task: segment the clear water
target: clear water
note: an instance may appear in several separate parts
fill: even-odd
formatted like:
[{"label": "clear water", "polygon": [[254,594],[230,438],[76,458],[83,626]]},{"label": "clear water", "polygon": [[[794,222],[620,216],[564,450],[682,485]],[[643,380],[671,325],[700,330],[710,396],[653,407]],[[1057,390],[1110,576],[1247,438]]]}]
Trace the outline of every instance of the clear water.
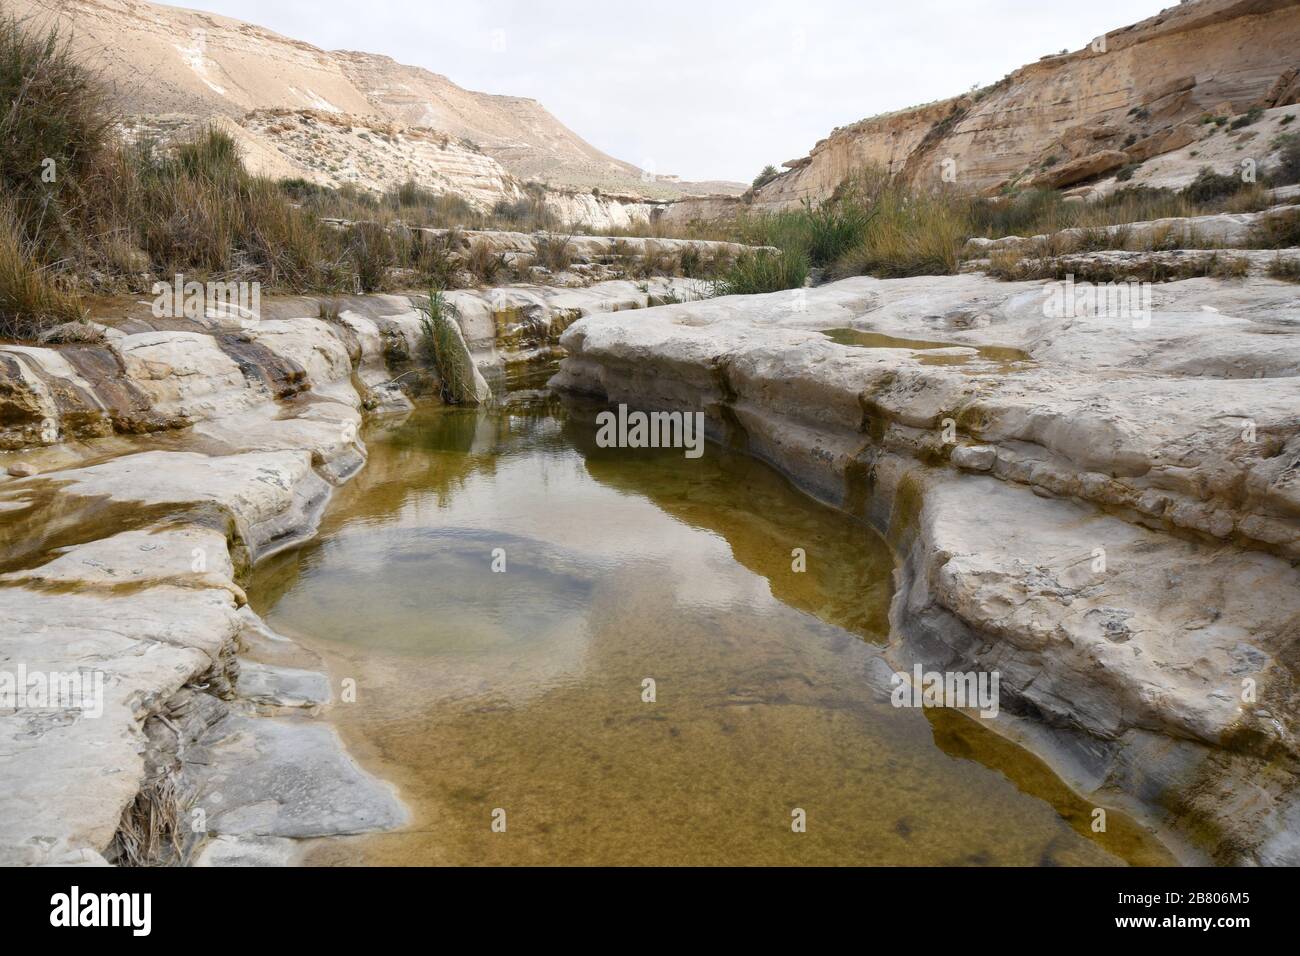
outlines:
[{"label": "clear water", "polygon": [[1033,361],[1027,353],[1017,348],[901,338],[881,333],[850,328],[836,328],[822,331],[828,338],[840,345],[877,349],[905,349],[926,352],[941,350],[966,349],[964,353],[952,354],[950,350],[930,355],[923,354],[917,358],[921,365],[962,365],[991,363],[1004,372]]},{"label": "clear water", "polygon": [[[1091,812],[1038,762],[960,713],[893,709],[883,654],[893,562],[885,545],[868,528],[806,498],[765,465],[712,445],[695,461],[676,451],[596,449],[591,409],[565,408],[550,399],[493,410],[421,409],[403,424],[368,433],[369,465],[335,497],[317,542],[262,565],[250,596],[270,624],[324,654],[334,679],[355,678],[359,699],[328,711],[362,764],[398,786],[414,817],[406,830],[321,842],[311,853],[312,863],[429,864],[1098,864],[1170,862],[1162,848],[1116,812],[1105,835],[1090,833]],[[794,548],[807,552],[807,571],[791,570]],[[791,829],[796,808],[806,812],[806,833]],[[495,548],[504,552],[505,573],[492,571]],[[505,810],[505,833],[491,829],[497,809]],[[655,681],[655,702],[643,701],[646,678]]]}]

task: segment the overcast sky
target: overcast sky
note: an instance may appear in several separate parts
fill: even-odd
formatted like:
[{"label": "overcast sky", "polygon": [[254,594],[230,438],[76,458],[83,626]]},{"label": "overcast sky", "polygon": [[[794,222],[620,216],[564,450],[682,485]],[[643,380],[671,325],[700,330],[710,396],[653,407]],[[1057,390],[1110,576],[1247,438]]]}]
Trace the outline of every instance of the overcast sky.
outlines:
[{"label": "overcast sky", "polygon": [[1097,35],[1157,13],[1169,0],[853,0],[493,0],[181,0],[173,4],[203,9],[252,22],[321,47],[379,53],[444,74],[464,88],[536,98],[582,137],[615,157],[688,179],[751,180],[763,166],[802,156],[833,128],[874,114],[942,98],[991,82],[1044,54],[1083,47]]}]

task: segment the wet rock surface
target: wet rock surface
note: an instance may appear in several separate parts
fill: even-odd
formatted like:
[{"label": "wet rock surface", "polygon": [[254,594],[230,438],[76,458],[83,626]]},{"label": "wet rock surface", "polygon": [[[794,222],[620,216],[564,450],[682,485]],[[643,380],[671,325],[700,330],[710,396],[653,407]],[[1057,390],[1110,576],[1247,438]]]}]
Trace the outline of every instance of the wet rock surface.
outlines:
[{"label": "wet rock surface", "polygon": [[[0,672],[75,675],[100,684],[88,700],[29,701],[0,713],[0,862],[8,864],[115,862],[282,863],[298,859],[301,840],[397,826],[406,814],[394,791],[352,763],[334,732],[318,716],[336,700],[318,657],[266,627],[247,606],[243,589],[254,562],[311,538],[333,490],[365,465],[365,449],[356,434],[364,414],[404,413],[412,408],[402,386],[428,387],[419,309],[404,295],[336,299],[337,320],[316,318],[319,303],[308,299],[266,303],[263,318],[234,333],[219,321],[153,320],[134,305],[106,309],[96,361],[69,358],[78,348],[0,345],[0,447],[13,450],[0,493]],[[643,307],[674,284],[659,279],[642,292],[628,282],[564,292],[564,324],[592,310]],[[143,812],[169,820],[161,843],[144,839],[133,824]],[[491,293],[455,293],[467,313],[491,320]],[[540,301],[556,292],[522,291]]]}]

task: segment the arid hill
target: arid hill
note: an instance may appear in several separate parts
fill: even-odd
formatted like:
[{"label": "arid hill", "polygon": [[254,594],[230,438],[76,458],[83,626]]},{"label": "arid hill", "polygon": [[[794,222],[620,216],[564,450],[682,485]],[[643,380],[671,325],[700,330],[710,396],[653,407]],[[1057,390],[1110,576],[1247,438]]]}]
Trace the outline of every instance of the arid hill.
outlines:
[{"label": "arid hill", "polygon": [[[639,168],[604,154],[557,120],[537,100],[469,91],[433,72],[369,53],[325,50],[231,18],[136,0],[3,0],[6,8],[41,23],[57,23],[84,54],[112,80],[120,108],[144,131],[168,132],[217,118],[234,127],[253,168],[274,175],[303,177],[334,185],[346,182],[385,187],[413,176],[467,194],[470,199],[516,198],[523,181],[537,180],[562,189],[665,200],[692,193],[741,190],[739,184],[691,184],[643,175]],[[435,151],[390,148],[396,134],[420,143],[439,142]],[[341,127],[350,131],[345,141],[336,134]],[[302,135],[280,136],[289,127]]]},{"label": "arid hill", "polygon": [[[807,156],[784,163],[785,171],[752,196],[755,210],[784,209],[829,197],[847,176],[867,165],[881,166],[918,184],[947,180],[991,194],[1031,184],[1060,188],[1082,187],[1081,194],[1113,189],[1122,170],[1122,183],[1184,186],[1204,164],[1228,173],[1246,157],[1264,165],[1285,112],[1233,129],[1229,121],[1250,112],[1295,104],[1300,97],[1300,6],[1297,0],[1195,0],[1171,7],[1155,16],[1086,41],[1082,49],[1046,56],[973,93],[870,118],[836,130],[815,145]],[[673,209],[673,218],[713,219],[737,207],[736,201],[690,200]]]}]

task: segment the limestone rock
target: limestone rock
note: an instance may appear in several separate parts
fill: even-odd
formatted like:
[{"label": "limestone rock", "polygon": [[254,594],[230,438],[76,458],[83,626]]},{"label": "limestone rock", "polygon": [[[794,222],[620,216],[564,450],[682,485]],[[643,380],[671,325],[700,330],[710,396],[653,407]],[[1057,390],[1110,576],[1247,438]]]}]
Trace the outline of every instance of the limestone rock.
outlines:
[{"label": "limestone rock", "polygon": [[254,718],[231,715],[199,743],[204,762],[194,761],[189,805],[205,809],[209,834],[240,837],[306,838],[348,834],[397,827],[405,823],[408,816],[390,788],[371,777],[346,756],[334,730],[320,723],[292,718]]},{"label": "limestone rock", "polygon": [[984,472],[991,470],[997,459],[996,449],[990,446],[959,446],[954,448],[951,457],[954,464],[965,470]]},{"label": "limestone rock", "polygon": [[[805,291],[797,309],[789,293],[692,303],[582,319],[562,336],[567,355],[554,386],[643,409],[704,409],[709,436],[748,449],[821,499],[854,509],[901,549],[900,587],[891,611],[893,660],[940,670],[999,670],[1008,713],[1006,732],[1025,741],[1082,791],[1119,787],[1152,825],[1173,827],[1192,837],[1220,834],[1199,848],[1219,862],[1300,862],[1300,791],[1293,773],[1272,773],[1276,753],[1300,755],[1290,647],[1300,603],[1300,488],[1293,468],[1300,451],[1300,369],[1294,357],[1293,289],[1283,284],[1196,279],[1157,285],[1148,322],[1101,314],[1059,315],[1048,307],[1056,282],[995,283],[976,275],[895,280],[851,279]],[[1239,691],[1244,677],[1276,689],[1264,707],[1243,708]],[[823,330],[849,328],[875,334],[866,347],[835,344]],[[948,421],[956,423],[958,445],[948,454],[943,435]],[[909,347],[915,340],[975,347],[964,350]]]},{"label": "limestone rock", "polygon": [[1264,108],[1271,108],[1295,104],[1300,101],[1300,68],[1293,67],[1282,72],[1262,99],[1261,104]]}]

